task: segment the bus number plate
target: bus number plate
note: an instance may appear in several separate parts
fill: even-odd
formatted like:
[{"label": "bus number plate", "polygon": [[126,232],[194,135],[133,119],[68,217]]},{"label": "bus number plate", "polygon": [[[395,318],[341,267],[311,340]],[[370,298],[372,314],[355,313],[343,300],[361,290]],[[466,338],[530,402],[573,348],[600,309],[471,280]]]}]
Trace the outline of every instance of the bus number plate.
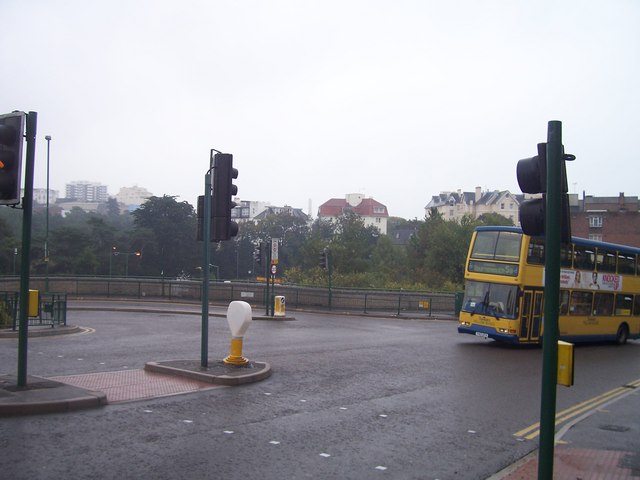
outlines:
[{"label": "bus number plate", "polygon": [[482,338],[486,339],[490,338],[489,337],[487,333],[479,332],[475,332],[475,335]]}]

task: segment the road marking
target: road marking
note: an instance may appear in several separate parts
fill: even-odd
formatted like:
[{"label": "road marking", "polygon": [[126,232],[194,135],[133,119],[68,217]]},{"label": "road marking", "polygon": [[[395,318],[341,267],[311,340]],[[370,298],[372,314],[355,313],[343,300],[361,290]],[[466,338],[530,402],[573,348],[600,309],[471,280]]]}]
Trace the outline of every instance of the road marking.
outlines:
[{"label": "road marking", "polygon": [[[581,418],[589,415],[596,411],[597,408],[602,405],[612,403],[631,391],[636,388],[640,388],[640,379],[634,381],[601,394],[597,396],[575,405],[556,414],[555,426],[558,426],[577,417]],[[513,434],[514,436],[528,440],[532,440],[540,435],[540,423],[538,422]]]}]

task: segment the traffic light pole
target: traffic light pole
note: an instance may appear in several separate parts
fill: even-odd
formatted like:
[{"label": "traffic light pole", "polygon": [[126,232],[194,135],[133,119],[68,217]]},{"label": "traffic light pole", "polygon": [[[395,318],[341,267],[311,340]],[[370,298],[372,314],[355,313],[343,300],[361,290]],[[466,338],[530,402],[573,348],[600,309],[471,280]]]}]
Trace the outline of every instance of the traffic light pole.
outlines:
[{"label": "traffic light pole", "polygon": [[560,272],[562,197],[562,167],[563,163],[562,126],[560,121],[549,121],[548,126],[547,154],[545,249],[544,308],[543,358],[541,405],[538,479],[553,479],[553,469],[555,434],[556,396],[558,352],[557,347],[559,335]]},{"label": "traffic light pole", "polygon": [[264,274],[265,278],[266,285],[265,294],[265,316],[270,316],[270,306],[269,308],[270,300],[270,282],[271,250],[271,245],[269,241],[269,245],[266,249],[266,258]]},{"label": "traffic light pole", "polygon": [[23,207],[23,227],[22,236],[21,269],[19,307],[20,314],[18,338],[18,363],[17,386],[27,386],[28,316],[28,307],[30,275],[30,258],[33,188],[35,156],[35,145],[37,126],[37,112],[29,112],[26,117],[26,156]]},{"label": "traffic light pole", "polygon": [[211,167],[205,175],[204,209],[203,228],[202,237],[203,235],[203,265],[202,304],[201,339],[201,367],[208,367],[208,332],[209,310],[209,285],[210,275],[209,271],[210,259],[211,216]]}]

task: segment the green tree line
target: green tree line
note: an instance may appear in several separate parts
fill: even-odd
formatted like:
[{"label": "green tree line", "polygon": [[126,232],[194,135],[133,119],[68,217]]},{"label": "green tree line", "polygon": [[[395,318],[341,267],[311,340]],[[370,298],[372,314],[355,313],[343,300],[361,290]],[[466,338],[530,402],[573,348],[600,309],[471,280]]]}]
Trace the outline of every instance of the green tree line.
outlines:
[{"label": "green tree line", "polygon": [[[377,288],[458,290],[462,287],[465,257],[473,230],[477,225],[510,225],[509,220],[495,213],[475,219],[466,216],[459,222],[445,221],[434,208],[422,221],[391,217],[388,223],[389,235],[383,235],[375,226],[366,226],[360,216],[348,211],[333,221],[317,219],[311,223],[285,213],[269,216],[257,222],[241,223],[239,235],[229,241],[210,244],[210,270],[213,278],[229,280],[262,278],[267,272],[266,258],[259,262],[255,254],[260,243],[267,247],[273,239],[279,239],[278,277],[288,282],[310,285],[324,285],[327,281],[327,271],[319,267],[320,254],[326,248],[330,250],[332,281],[334,286]],[[57,206],[51,206],[47,231],[46,210],[40,207],[34,209],[32,230],[31,271],[35,273],[106,276],[154,276],[199,278],[202,274],[203,243],[196,240],[196,213],[193,206],[170,195],[150,198],[132,213],[120,213],[114,199],[99,213],[88,213],[76,207],[63,217]],[[0,275],[12,275],[20,272],[20,259],[22,210],[0,207]],[[398,232],[405,232],[407,240],[403,244],[393,240]],[[45,241],[48,245],[49,257],[45,259]]]}]

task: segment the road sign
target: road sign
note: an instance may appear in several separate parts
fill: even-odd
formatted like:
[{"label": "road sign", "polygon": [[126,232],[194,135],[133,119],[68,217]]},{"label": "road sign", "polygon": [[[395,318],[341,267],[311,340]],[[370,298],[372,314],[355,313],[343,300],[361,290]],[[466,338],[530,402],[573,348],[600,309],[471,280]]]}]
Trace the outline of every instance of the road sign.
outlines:
[{"label": "road sign", "polygon": [[273,264],[271,267],[271,271],[272,275],[275,275],[277,271],[277,265]]}]

